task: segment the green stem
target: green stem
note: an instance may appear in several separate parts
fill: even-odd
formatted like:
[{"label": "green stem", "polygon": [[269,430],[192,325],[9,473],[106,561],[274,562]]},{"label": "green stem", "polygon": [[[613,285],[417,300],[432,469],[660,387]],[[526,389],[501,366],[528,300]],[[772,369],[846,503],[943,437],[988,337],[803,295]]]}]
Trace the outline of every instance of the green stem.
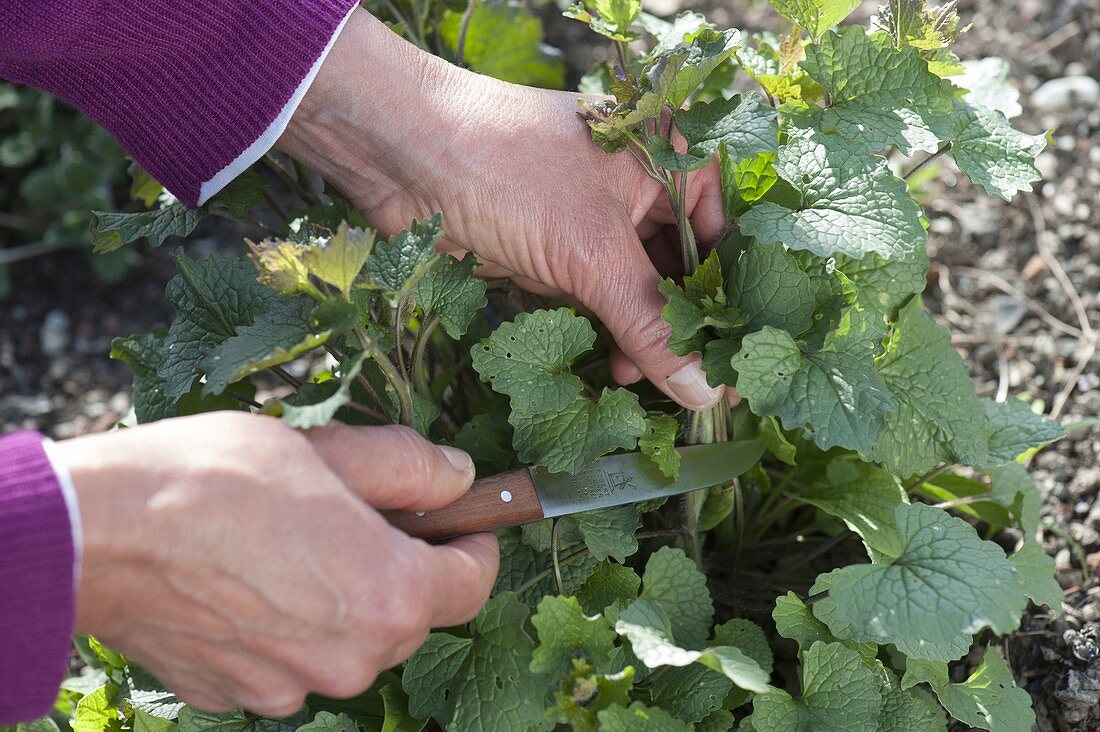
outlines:
[{"label": "green stem", "polygon": [[271,193],[269,189],[265,187],[263,191],[264,198],[268,205],[272,208],[282,221],[289,221],[290,217],[288,213],[275,198]]},{"label": "green stem", "polygon": [[287,372],[283,367],[277,365],[269,368],[276,375],[282,379],[291,386],[296,389],[300,388],[303,385],[301,381]]},{"label": "green stem", "polygon": [[994,500],[992,492],[960,497],[954,499],[933,504],[933,507],[945,510],[981,502]]},{"label": "green stem", "polygon": [[948,143],[932,154],[920,163],[915,166],[904,176],[904,180],[908,181],[921,170],[946,153],[952,148],[952,142]]},{"label": "green stem", "polygon": [[254,409],[261,410],[264,406],[253,399],[252,399],[228,389],[223,391],[224,395]]},{"label": "green stem", "polygon": [[[515,591],[517,595],[521,595],[535,586],[554,572],[554,568],[552,567],[538,573],[518,587]],[[589,549],[584,547],[560,559],[558,566],[560,573],[560,567],[563,567],[588,555]]]},{"label": "green stem", "polygon": [[390,417],[376,410],[353,401],[343,405],[346,407],[364,414],[379,421],[387,424],[391,423]]},{"label": "green stem", "polygon": [[[516,594],[520,595],[529,590],[543,580],[556,572],[559,577],[561,568],[570,564],[587,555],[590,551],[586,546],[558,560],[556,568],[553,566],[534,575],[515,590]],[[639,531],[635,533],[635,539],[646,539],[672,537],[683,535],[682,529],[663,529]]]},{"label": "green stem", "polygon": [[[358,375],[357,380],[366,392],[374,401],[379,410],[384,414],[387,410],[387,406],[380,398],[373,386],[364,374],[361,371]],[[330,344],[325,344],[325,349],[330,355],[338,361],[343,361],[345,357],[341,351]],[[385,421],[392,422],[391,418],[386,416]]]},{"label": "green stem", "polygon": [[[699,520],[710,489],[704,489],[684,494],[684,533],[689,556],[693,558],[697,566],[702,566],[702,538],[699,527]],[[688,438],[689,444],[709,444],[719,441],[715,428],[714,409],[704,412],[692,413],[692,431]]]},{"label": "green stem", "polygon": [[461,18],[459,33],[456,45],[455,58],[455,66],[464,67],[464,54],[465,46],[469,25],[471,21],[473,12],[479,0],[469,0],[466,8]]},{"label": "green stem", "polygon": [[405,364],[403,343],[404,329],[403,316],[406,304],[406,297],[400,296],[397,301],[395,306],[393,318],[394,348],[396,352],[397,363],[400,373],[404,374],[408,373]]},{"label": "green stem", "polygon": [[619,41],[615,43],[616,52],[620,66],[625,74],[628,70],[628,64],[627,60],[628,56],[628,46],[626,42]]},{"label": "green stem", "polygon": [[264,161],[273,172],[280,178],[286,186],[298,196],[304,203],[313,204],[317,202],[315,197],[304,189],[295,178],[290,175],[271,155],[264,156]]},{"label": "green stem", "polygon": [[687,177],[686,173],[680,173],[680,188],[678,196],[674,201],[674,208],[677,218],[685,273],[690,274],[698,267],[700,263],[696,238],[687,216],[686,209],[686,195]]},{"label": "green stem", "polygon": [[405,30],[409,37],[409,40],[424,50],[428,50],[424,39],[419,35],[418,30],[404,15],[391,0],[383,0],[383,3],[395,21],[404,26]]},{"label": "green stem", "polygon": [[280,233],[262,223],[239,217],[222,208],[214,208],[209,211],[213,215],[232,221],[241,225],[254,228],[260,231],[266,236],[274,238],[280,238]]},{"label": "green stem", "polygon": [[295,176],[302,190],[306,192],[307,198],[313,205],[318,205],[322,202],[316,192],[312,190],[310,173],[304,164],[296,159],[291,158],[292,166],[294,170]]},{"label": "green stem", "polygon": [[426,349],[432,334],[441,322],[439,317],[436,313],[432,313],[421,323],[411,358],[411,366],[414,383],[417,392],[426,399],[431,399],[431,393],[428,369],[425,364]]},{"label": "green stem", "polygon": [[906,493],[910,494],[914,491],[920,488],[925,484],[948,470],[950,466],[946,464],[942,464],[930,470],[905,487]]},{"label": "green stem", "polygon": [[371,343],[366,334],[361,327],[357,327],[354,331],[364,350],[368,352],[398,396],[401,409],[401,423],[407,426],[413,426],[413,406],[410,389],[408,383],[383,351]]},{"label": "green stem", "polygon": [[553,571],[559,595],[563,596],[566,594],[560,566],[558,549],[559,547],[559,535],[560,519],[556,518],[552,521],[551,544],[551,552],[553,567]]}]

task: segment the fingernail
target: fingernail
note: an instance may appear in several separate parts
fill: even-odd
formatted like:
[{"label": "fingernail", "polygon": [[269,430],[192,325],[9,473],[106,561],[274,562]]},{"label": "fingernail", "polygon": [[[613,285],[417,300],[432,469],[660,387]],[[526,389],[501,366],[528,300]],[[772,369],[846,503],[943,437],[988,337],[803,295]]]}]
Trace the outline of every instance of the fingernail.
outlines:
[{"label": "fingernail", "polygon": [[705,374],[697,363],[692,363],[685,366],[667,378],[666,382],[672,394],[681,404],[692,409],[701,410],[709,408],[715,404],[721,396],[722,389],[711,387],[707,382]]},{"label": "fingernail", "polygon": [[465,451],[449,446],[438,446],[455,470],[468,476],[472,477],[474,472],[474,465],[471,458]]}]

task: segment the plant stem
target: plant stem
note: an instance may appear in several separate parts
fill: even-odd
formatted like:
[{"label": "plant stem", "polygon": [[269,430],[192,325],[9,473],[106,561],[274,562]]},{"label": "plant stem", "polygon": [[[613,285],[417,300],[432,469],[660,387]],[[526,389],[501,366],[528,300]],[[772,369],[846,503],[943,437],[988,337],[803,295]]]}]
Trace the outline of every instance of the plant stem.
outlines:
[{"label": "plant stem", "polygon": [[827,598],[829,594],[827,590],[822,592],[812,595],[806,598],[804,604],[808,606],[816,603],[822,600]]},{"label": "plant stem", "polygon": [[268,166],[284,183],[289,188],[304,202],[308,204],[317,202],[315,197],[308,192],[273,158],[269,155],[264,157],[264,161]]},{"label": "plant stem", "polygon": [[364,350],[368,352],[380,369],[390,385],[397,393],[401,409],[401,423],[407,426],[413,426],[413,404],[408,383],[381,349],[371,343],[362,327],[356,327],[354,331]]},{"label": "plant stem", "polygon": [[424,363],[427,347],[432,334],[441,322],[438,314],[432,313],[421,323],[411,358],[411,369],[415,387],[418,393],[426,399],[431,399],[431,391],[428,376],[428,369]]},{"label": "plant stem", "polygon": [[397,363],[400,373],[404,374],[408,373],[406,367],[404,360],[403,337],[403,315],[406,303],[406,297],[399,297],[394,310],[393,320],[394,348],[396,352]]},{"label": "plant stem", "polygon": [[[686,212],[687,173],[681,173],[677,190],[676,181],[667,170],[662,170],[667,179],[666,188],[673,210],[676,215],[680,239],[685,275],[691,275],[700,264],[696,239]],[[702,568],[702,538],[700,534],[699,521],[708,493],[708,489],[686,493],[683,500],[685,542],[688,553],[698,566]],[[691,417],[691,429],[687,440],[689,444],[707,444],[726,440],[725,429],[717,407],[705,412],[692,412]],[[670,136],[673,122],[670,118]]]},{"label": "plant stem", "polygon": [[700,263],[696,239],[686,213],[686,201],[687,173],[681,173],[679,181],[680,185],[677,199],[674,203],[677,217],[685,272],[687,274],[693,273]]},{"label": "plant stem", "polygon": [[372,348],[371,356],[397,394],[400,403],[401,423],[407,426],[413,426],[413,406],[408,384],[395,367],[384,352],[377,348]]},{"label": "plant stem", "polygon": [[946,510],[985,501],[989,501],[993,499],[993,493],[985,493],[960,497],[950,500],[934,504],[933,507]]},{"label": "plant stem", "polygon": [[[557,560],[556,567],[553,566],[534,575],[515,590],[516,594],[522,594],[553,574],[556,574],[555,579],[560,582],[559,591],[564,584],[560,577],[560,568],[568,565],[587,555],[590,551],[586,546]],[[661,529],[635,532],[635,538],[642,539],[672,537],[683,535],[682,529]],[[554,535],[552,529],[552,546]]]},{"label": "plant stem", "polygon": [[306,192],[307,200],[316,205],[320,204],[321,200],[317,193],[311,189],[311,177],[309,172],[305,165],[296,159],[290,158],[294,170],[295,176],[301,188]]},{"label": "plant stem", "polygon": [[272,208],[282,221],[289,221],[290,217],[286,210],[282,207],[268,189],[265,187],[263,191],[264,198],[268,205]]},{"label": "plant stem", "polygon": [[0,250],[0,266],[14,263],[20,261],[46,255],[69,248],[68,244],[45,242],[37,242],[29,244],[21,245]]},{"label": "plant stem", "polygon": [[946,464],[942,464],[927,472],[905,487],[906,494],[910,494],[921,487],[926,483],[948,470],[950,466]]},{"label": "plant stem", "polygon": [[904,180],[908,181],[921,170],[946,153],[952,148],[952,143],[948,141],[948,143],[932,154],[920,163],[915,166],[904,176]]},{"label": "plant stem", "polygon": [[621,67],[625,75],[628,69],[627,56],[628,58],[628,47],[626,42],[619,41],[614,44],[620,67]]},{"label": "plant stem", "polygon": [[641,531],[635,532],[635,539],[641,539],[661,538],[682,536],[684,532],[681,528],[675,528],[671,529],[660,529]]},{"label": "plant stem", "polygon": [[458,38],[456,43],[455,64],[460,67],[464,67],[464,52],[468,29],[475,8],[479,0],[469,0],[466,8],[462,16]]},{"label": "plant stem", "polygon": [[239,217],[222,208],[214,208],[209,212],[213,215],[232,221],[241,225],[251,227],[260,231],[267,237],[277,238],[281,235],[278,232],[262,223]]},{"label": "plant stem", "polygon": [[[522,584],[515,591],[517,595],[521,595],[555,572],[553,567],[552,567],[538,573]],[[561,558],[558,564],[559,569],[585,556],[589,553],[589,549],[584,547],[565,557]]]},{"label": "plant stem", "polygon": [[362,413],[387,424],[392,423],[392,420],[386,415],[376,410],[353,401],[343,405],[346,407]]},{"label": "plant stem", "polygon": [[562,578],[559,560],[558,550],[559,544],[559,528],[561,523],[559,518],[555,518],[552,523],[551,540],[551,552],[553,567],[553,571],[559,595],[565,595],[564,583]]},{"label": "plant stem", "polygon": [[[699,520],[710,489],[704,489],[684,494],[684,531],[688,552],[698,567],[702,566],[702,539],[700,535]],[[689,444],[710,444],[721,440],[715,429],[715,414],[717,407],[708,411],[692,413],[692,430],[688,437]]]},{"label": "plant stem", "polygon": [[257,410],[262,409],[262,405],[253,399],[244,396],[227,389],[222,394]]},{"label": "plant stem", "polygon": [[287,372],[283,367],[277,365],[270,367],[270,371],[282,379],[288,384],[296,389],[300,388],[303,385],[301,381]]},{"label": "plant stem", "polygon": [[14,229],[31,233],[39,234],[45,231],[46,226],[31,218],[14,214],[0,212],[0,228]]}]

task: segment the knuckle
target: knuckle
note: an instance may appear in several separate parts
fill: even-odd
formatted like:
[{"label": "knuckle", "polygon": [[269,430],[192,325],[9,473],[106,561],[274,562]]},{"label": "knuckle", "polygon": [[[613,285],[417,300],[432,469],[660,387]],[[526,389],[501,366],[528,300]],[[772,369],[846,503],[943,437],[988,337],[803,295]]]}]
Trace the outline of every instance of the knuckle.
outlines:
[{"label": "knuckle", "polygon": [[409,658],[421,648],[431,632],[424,628],[422,631],[404,642],[395,646],[394,651],[386,666],[394,666],[405,661]]},{"label": "knuckle", "polygon": [[301,691],[292,691],[282,695],[268,694],[266,699],[254,704],[244,703],[243,706],[253,712],[266,717],[279,718],[289,717],[299,711],[305,704],[305,693]]},{"label": "knuckle", "polygon": [[661,317],[660,312],[653,312],[639,305],[629,310],[638,314],[624,322],[620,340],[629,346],[632,351],[630,355],[637,359],[664,355],[670,333],[670,328],[667,322]]},{"label": "knuckle", "polygon": [[325,696],[336,698],[353,698],[371,686],[379,671],[377,664],[345,653],[345,659],[333,659],[317,675],[313,684],[313,690]]},{"label": "knuckle", "polygon": [[576,294],[583,295],[585,290],[591,290],[592,297],[598,299],[604,296],[607,282],[615,283],[623,281],[627,273],[626,258],[622,256],[621,247],[617,246],[619,238],[606,228],[594,233],[579,234],[575,237],[570,237],[572,245],[563,249],[560,253],[565,258],[565,269],[567,280],[572,286],[565,288],[571,290]]},{"label": "knuckle", "polygon": [[387,637],[392,639],[393,644],[399,644],[420,636],[429,629],[431,621],[428,593],[416,585],[391,594],[386,613]]},{"label": "knuckle", "polygon": [[405,495],[412,501],[419,500],[427,496],[439,477],[436,450],[429,444],[414,430],[405,426],[392,427],[394,436],[395,450],[400,455],[405,466],[403,473],[405,477],[404,484]]}]

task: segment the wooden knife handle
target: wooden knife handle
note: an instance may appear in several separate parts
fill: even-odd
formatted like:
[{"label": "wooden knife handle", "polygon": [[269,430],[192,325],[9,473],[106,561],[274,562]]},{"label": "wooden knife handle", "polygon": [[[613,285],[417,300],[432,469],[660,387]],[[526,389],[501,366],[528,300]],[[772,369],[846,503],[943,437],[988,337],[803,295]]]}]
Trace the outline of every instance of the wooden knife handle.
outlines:
[{"label": "wooden knife handle", "polygon": [[464,535],[505,527],[520,525],[542,519],[544,515],[529,470],[524,468],[476,480],[468,492],[447,506],[429,512],[386,511],[382,514],[391,524],[412,536],[435,542]]}]

